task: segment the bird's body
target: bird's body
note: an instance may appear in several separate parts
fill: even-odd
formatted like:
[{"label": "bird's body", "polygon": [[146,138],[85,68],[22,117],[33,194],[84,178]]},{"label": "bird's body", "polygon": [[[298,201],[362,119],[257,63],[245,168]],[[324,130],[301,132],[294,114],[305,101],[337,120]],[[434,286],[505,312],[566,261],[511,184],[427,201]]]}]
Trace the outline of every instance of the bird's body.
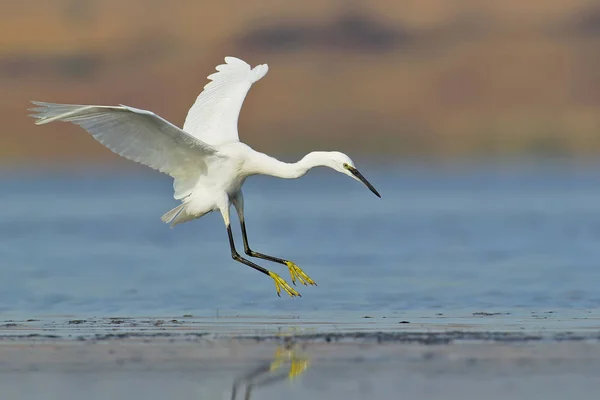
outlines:
[{"label": "bird's body", "polygon": [[[239,142],[225,144],[220,146],[218,155],[210,156],[206,163],[206,170],[204,174],[200,175],[190,188],[186,187],[182,193],[180,192],[182,203],[179,207],[181,212],[171,220],[168,216],[163,216],[162,220],[172,226],[198,218],[212,211],[217,211],[227,206],[241,191],[242,186],[248,176],[249,153],[254,151],[247,146]],[[174,192],[178,193],[176,187]]]},{"label": "bird's body", "polygon": [[248,244],[243,211],[243,197],[241,189],[248,176],[260,174],[290,179],[301,177],[310,169],[319,166],[327,166],[363,182],[378,196],[377,192],[356,169],[348,156],[338,152],[312,152],[296,163],[285,163],[258,151],[239,141],[237,129],[238,116],[247,93],[253,83],[262,78],[269,71],[265,64],[252,68],[244,61],[231,57],[225,57],[226,64],[217,66],[217,72],[209,76],[210,80],[189,111],[182,130],[152,112],[127,106],[107,106],[77,105],[34,102],[38,107],[32,109],[37,125],[57,121],[66,121],[79,125],[92,134],[94,138],[116,153],[126,158],[143,164],[173,177],[174,198],[181,201],[180,205],[162,215],[162,220],[172,226],[198,218],[212,211],[220,211],[226,225],[233,258],[274,278],[278,294],[282,288],[291,296],[300,295],[278,275],[255,264],[239,255],[235,249],[230,226],[230,205],[235,207],[241,224],[246,254],[288,266],[294,284],[297,278],[303,284],[315,283],[292,262],[252,251]]}]

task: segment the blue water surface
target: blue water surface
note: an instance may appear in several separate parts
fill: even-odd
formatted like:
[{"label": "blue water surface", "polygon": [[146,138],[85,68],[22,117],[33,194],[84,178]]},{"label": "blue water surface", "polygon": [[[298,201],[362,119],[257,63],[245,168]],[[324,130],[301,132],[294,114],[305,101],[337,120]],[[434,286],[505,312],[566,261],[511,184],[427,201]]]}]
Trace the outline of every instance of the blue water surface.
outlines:
[{"label": "blue water surface", "polygon": [[[364,166],[362,171],[383,195],[379,200],[357,182],[325,169],[311,172],[301,179],[289,181],[263,177],[249,178],[244,189],[250,243],[255,250],[296,261],[320,286],[299,288],[302,299],[278,298],[271,279],[231,259],[226,232],[218,212],[172,229],[160,221],[161,214],[178,204],[172,197],[171,179],[164,175],[137,171],[68,170],[5,172],[0,177],[0,311],[4,315],[142,315],[198,313],[230,310],[246,314],[329,312],[387,312],[415,310],[596,308],[600,303],[600,165],[571,165],[564,163],[507,163],[492,165],[482,163],[429,167],[412,164]],[[286,267],[258,260],[262,264],[289,280]],[[239,251],[243,249],[237,221],[234,226]]]}]

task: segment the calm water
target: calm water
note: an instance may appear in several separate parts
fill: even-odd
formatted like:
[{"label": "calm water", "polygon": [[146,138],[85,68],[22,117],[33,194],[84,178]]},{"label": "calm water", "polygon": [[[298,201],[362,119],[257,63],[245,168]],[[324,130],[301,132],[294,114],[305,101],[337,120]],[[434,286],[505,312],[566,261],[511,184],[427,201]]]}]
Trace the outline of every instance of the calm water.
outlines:
[{"label": "calm water", "polygon": [[[419,310],[512,310],[519,309],[592,308],[600,306],[600,165],[574,167],[565,165],[470,165],[448,168],[422,168],[412,165],[389,167],[363,167],[363,173],[384,196],[380,200],[356,182],[326,170],[313,171],[301,180],[285,181],[269,178],[250,178],[245,188],[247,222],[252,248],[294,260],[317,282],[319,287],[300,287],[303,299],[276,298],[272,280],[230,259],[226,233],[219,213],[171,229],[160,221],[161,214],[175,206],[168,176],[136,172],[62,171],[0,175],[0,214],[0,310],[5,315],[144,315],[196,313],[232,310],[243,313],[384,312]],[[288,279],[287,270],[277,264],[268,266]],[[236,223],[236,237],[239,250],[243,248]]]}]

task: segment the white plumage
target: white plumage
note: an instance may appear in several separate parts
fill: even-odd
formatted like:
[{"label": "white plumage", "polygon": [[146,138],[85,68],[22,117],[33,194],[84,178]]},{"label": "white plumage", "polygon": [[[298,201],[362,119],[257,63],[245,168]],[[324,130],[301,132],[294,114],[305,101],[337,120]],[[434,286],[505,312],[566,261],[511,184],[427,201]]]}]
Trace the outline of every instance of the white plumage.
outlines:
[{"label": "white plumage", "polygon": [[182,129],[151,112],[123,105],[113,106],[79,105],[33,102],[37,107],[31,109],[38,125],[56,121],[71,122],[87,130],[94,138],[119,155],[174,177],[174,197],[182,203],[162,216],[162,220],[172,225],[196,219],[211,211],[220,210],[226,226],[233,258],[273,278],[279,295],[281,288],[291,296],[300,295],[276,274],[240,256],[235,249],[230,224],[230,205],[235,207],[241,223],[245,252],[249,255],[286,265],[289,269],[293,284],[297,280],[305,284],[315,284],[299,267],[290,261],[252,251],[248,244],[243,211],[243,197],[241,188],[246,178],[252,175],[261,174],[284,178],[297,178],[303,176],[309,169],[319,166],[329,167],[364,183],[374,193],[379,196],[376,190],[358,171],[349,157],[341,152],[312,152],[296,163],[286,163],[256,151],[239,141],[237,122],[243,102],[252,84],[264,77],[268,71],[266,63],[252,68],[245,61],[232,57],[225,57],[225,63],[216,67],[217,72],[208,77],[211,81],[204,88],[189,111]]},{"label": "white plumage", "polygon": [[259,65],[252,69],[249,64],[237,58],[231,57],[225,57],[226,64],[221,64],[216,67],[217,72],[207,76],[210,81],[204,88],[189,111],[182,129],[204,142],[213,145],[238,141],[238,117],[244,100],[252,84],[256,82],[266,75],[269,67],[265,64]]}]

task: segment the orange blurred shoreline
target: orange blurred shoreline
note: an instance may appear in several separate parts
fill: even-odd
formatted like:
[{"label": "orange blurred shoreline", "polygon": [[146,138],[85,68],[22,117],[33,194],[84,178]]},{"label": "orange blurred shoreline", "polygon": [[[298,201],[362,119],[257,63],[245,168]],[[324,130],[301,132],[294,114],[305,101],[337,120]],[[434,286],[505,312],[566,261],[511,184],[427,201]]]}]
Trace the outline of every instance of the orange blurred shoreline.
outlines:
[{"label": "orange blurred shoreline", "polygon": [[[116,0],[94,1],[33,0],[17,3],[4,0],[0,24],[6,32],[0,48],[0,116],[4,122],[0,138],[0,165],[31,160],[113,162],[112,155],[75,127],[60,123],[37,128],[27,114],[30,100],[85,104],[124,104],[152,110],[181,127],[187,111],[217,65],[227,54],[241,57],[252,64],[269,63],[270,73],[249,92],[240,117],[240,137],[259,151],[297,156],[313,149],[335,149],[387,158],[428,157],[435,159],[458,159],[474,157],[549,156],[593,158],[600,153],[600,6],[586,0],[551,0],[542,6],[515,1],[433,0],[425,2],[381,0],[345,3],[312,0],[298,4],[277,0],[264,5],[228,1],[208,3],[155,1],[150,8],[141,0],[119,3],[119,13],[115,15]],[[135,18],[142,6],[145,19]]]}]

